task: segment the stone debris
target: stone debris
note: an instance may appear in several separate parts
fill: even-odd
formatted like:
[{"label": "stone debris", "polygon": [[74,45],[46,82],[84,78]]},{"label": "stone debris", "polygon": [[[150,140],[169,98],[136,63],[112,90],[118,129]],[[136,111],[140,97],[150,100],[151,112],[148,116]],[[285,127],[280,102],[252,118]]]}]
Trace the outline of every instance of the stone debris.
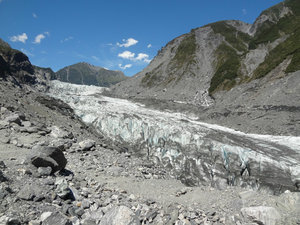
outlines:
[{"label": "stone debris", "polygon": [[[267,224],[272,224],[272,216],[281,215],[275,220],[279,224],[296,224],[300,222],[299,212],[300,193],[286,192],[278,196],[271,195],[267,193],[227,186],[221,190],[209,186],[193,187],[186,187],[176,180],[176,174],[172,173],[168,167],[145,156],[138,155],[127,146],[111,142],[84,125],[71,114],[54,110],[35,102],[31,92],[27,96],[17,92],[9,92],[13,89],[5,89],[7,102],[0,98],[0,160],[0,224],[61,225],[73,224],[77,225],[106,224],[179,225],[210,225]],[[14,95],[18,96],[19,104],[15,99]]]}]

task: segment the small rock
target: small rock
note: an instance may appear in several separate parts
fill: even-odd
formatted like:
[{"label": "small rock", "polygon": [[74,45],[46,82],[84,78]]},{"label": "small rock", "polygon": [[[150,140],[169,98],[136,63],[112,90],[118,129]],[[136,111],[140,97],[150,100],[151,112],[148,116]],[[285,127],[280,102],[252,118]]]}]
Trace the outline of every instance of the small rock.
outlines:
[{"label": "small rock", "polygon": [[2,161],[0,161],[0,169],[6,169],[7,168],[4,162]]},{"label": "small rock", "polygon": [[75,210],[75,214],[79,216],[80,218],[85,212],[83,208],[79,208]]},{"label": "small rock", "polygon": [[74,137],[74,135],[70,132],[62,128],[60,128],[56,126],[52,126],[50,129],[51,131],[50,135],[55,138],[57,138],[66,139],[64,138],[73,139]]},{"label": "small rock", "polygon": [[28,225],[40,225],[41,223],[41,221],[37,220],[31,220],[33,221],[29,221]]},{"label": "small rock", "polygon": [[50,217],[49,215],[44,221],[43,219],[42,225],[72,225],[72,223],[67,217],[62,214],[58,212],[53,212],[55,213],[51,213]]},{"label": "small rock", "polygon": [[17,195],[17,197],[24,200],[28,200],[29,201],[34,199],[34,197],[39,196],[41,196],[42,191],[37,185],[33,184],[26,184],[19,192]]},{"label": "small rock", "polygon": [[30,121],[22,121],[22,126],[27,127],[31,127],[32,125]]},{"label": "small rock", "polygon": [[6,225],[20,225],[21,223],[18,218],[8,218],[7,223],[6,221]]},{"label": "small rock", "polygon": [[93,210],[89,209],[83,216],[82,214],[82,217],[87,224],[87,221],[95,222],[96,224],[100,224],[99,223],[103,216],[103,213],[101,209]]},{"label": "small rock", "polygon": [[88,139],[86,140],[85,140],[81,142],[79,142],[79,147],[80,145],[81,150],[86,151],[90,150],[93,146],[94,148],[96,143],[94,140]]},{"label": "small rock", "polygon": [[52,170],[52,168],[50,167],[39,167],[38,170],[39,175],[42,176],[49,176],[51,174]]},{"label": "small rock", "polygon": [[81,205],[83,209],[86,209],[90,208],[90,202],[86,199],[83,200]]},{"label": "small rock", "polygon": [[132,210],[125,206],[117,206],[119,207],[114,207],[104,215],[104,216],[101,220],[100,225],[136,225],[140,224],[140,223],[136,215]]},{"label": "small rock", "polygon": [[7,178],[4,176],[2,171],[0,169],[0,183],[3,182],[7,181]]},{"label": "small rock", "polygon": [[9,123],[15,123],[21,126],[21,120],[20,116],[16,113],[14,113],[10,115],[5,118],[5,121]]},{"label": "small rock", "polygon": [[52,140],[49,144],[50,144],[50,146],[58,148],[63,151],[67,150],[68,149],[72,146],[73,141],[70,139],[56,139]]},{"label": "small rock", "polygon": [[57,185],[56,192],[56,193],[61,199],[65,200],[69,199],[74,200],[74,196],[71,189],[68,186],[68,184],[66,180],[64,179],[60,179],[54,183]]},{"label": "small rock", "polygon": [[241,211],[244,217],[247,217],[255,222],[258,222],[259,224],[266,225],[275,225],[277,220],[279,220],[281,217],[279,213],[275,208],[271,207],[261,206],[257,206],[259,207],[250,207],[242,208]]},{"label": "small rock", "polygon": [[40,217],[40,219],[42,222],[50,216],[52,215],[52,212],[43,212]]}]

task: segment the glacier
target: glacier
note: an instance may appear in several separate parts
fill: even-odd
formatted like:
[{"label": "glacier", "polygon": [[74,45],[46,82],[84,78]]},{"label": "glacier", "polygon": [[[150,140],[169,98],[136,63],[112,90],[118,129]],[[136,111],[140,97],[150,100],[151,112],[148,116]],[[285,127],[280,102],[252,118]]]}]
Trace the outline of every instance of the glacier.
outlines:
[{"label": "glacier", "polygon": [[110,139],[111,141],[129,146],[134,153],[145,157],[170,169],[172,175],[187,185],[210,185],[221,189],[229,185],[236,185],[256,189],[263,189],[276,193],[280,193],[286,190],[296,191],[300,189],[300,137],[248,134],[225,127],[201,122],[195,117],[180,113],[150,109],[141,104],[122,99],[108,97],[101,94],[107,88],[71,84],[52,80],[48,95],[62,100],[71,106],[84,123],[94,126],[98,132]]}]

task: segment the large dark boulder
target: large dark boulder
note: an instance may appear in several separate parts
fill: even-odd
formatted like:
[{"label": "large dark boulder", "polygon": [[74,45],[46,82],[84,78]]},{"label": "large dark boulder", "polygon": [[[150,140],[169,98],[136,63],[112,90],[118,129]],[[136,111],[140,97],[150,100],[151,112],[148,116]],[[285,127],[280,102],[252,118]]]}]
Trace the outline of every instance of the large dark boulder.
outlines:
[{"label": "large dark boulder", "polygon": [[41,146],[37,145],[32,148],[32,152],[29,157],[30,162],[37,168],[42,167],[51,167],[52,169],[52,173],[64,169],[67,163],[67,159],[65,158],[64,154],[59,148],[46,146]]}]

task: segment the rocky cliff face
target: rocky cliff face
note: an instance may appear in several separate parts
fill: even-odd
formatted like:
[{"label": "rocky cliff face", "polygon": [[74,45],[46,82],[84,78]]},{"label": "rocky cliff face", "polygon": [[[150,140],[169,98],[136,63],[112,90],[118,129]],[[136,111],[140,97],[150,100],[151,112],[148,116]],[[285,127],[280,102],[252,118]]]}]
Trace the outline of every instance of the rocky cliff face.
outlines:
[{"label": "rocky cliff face", "polygon": [[[154,101],[160,100],[167,102],[182,103],[175,109],[190,111],[200,116],[202,120],[217,123],[248,132],[287,134],[298,135],[297,130],[292,127],[299,118],[299,108],[300,78],[299,74],[300,34],[300,2],[295,0],[287,0],[261,13],[253,25],[244,23],[240,21],[221,21],[198,28],[173,40],[163,47],[147,68],[133,77],[116,85],[112,89],[111,94],[114,95],[146,101],[150,99]],[[266,109],[263,114],[261,109]],[[275,121],[279,117],[283,119]],[[198,106],[195,111],[194,106]]]},{"label": "rocky cliff face", "polygon": [[35,83],[34,70],[34,69],[26,55],[19,51],[11,48],[7,43],[2,40],[0,40],[0,77],[1,77],[6,80],[7,79],[14,81],[14,83],[18,84],[23,83],[28,83],[33,84]]},{"label": "rocky cliff face", "polygon": [[49,81],[55,78],[55,73],[49,68],[43,68],[32,65],[27,56],[23,53],[17,50],[11,48],[9,44],[0,39],[0,77],[5,81],[11,82],[18,86],[22,86],[27,85],[28,88],[33,88],[39,91],[45,91],[49,86]]},{"label": "rocky cliff face", "polygon": [[113,71],[105,69],[101,67],[97,67],[87,63],[78,63],[73,65],[64,68],[56,72],[56,76],[58,80],[65,82],[67,82],[77,84],[94,85],[98,86],[107,87],[117,83],[126,79],[126,76],[120,71]]}]

